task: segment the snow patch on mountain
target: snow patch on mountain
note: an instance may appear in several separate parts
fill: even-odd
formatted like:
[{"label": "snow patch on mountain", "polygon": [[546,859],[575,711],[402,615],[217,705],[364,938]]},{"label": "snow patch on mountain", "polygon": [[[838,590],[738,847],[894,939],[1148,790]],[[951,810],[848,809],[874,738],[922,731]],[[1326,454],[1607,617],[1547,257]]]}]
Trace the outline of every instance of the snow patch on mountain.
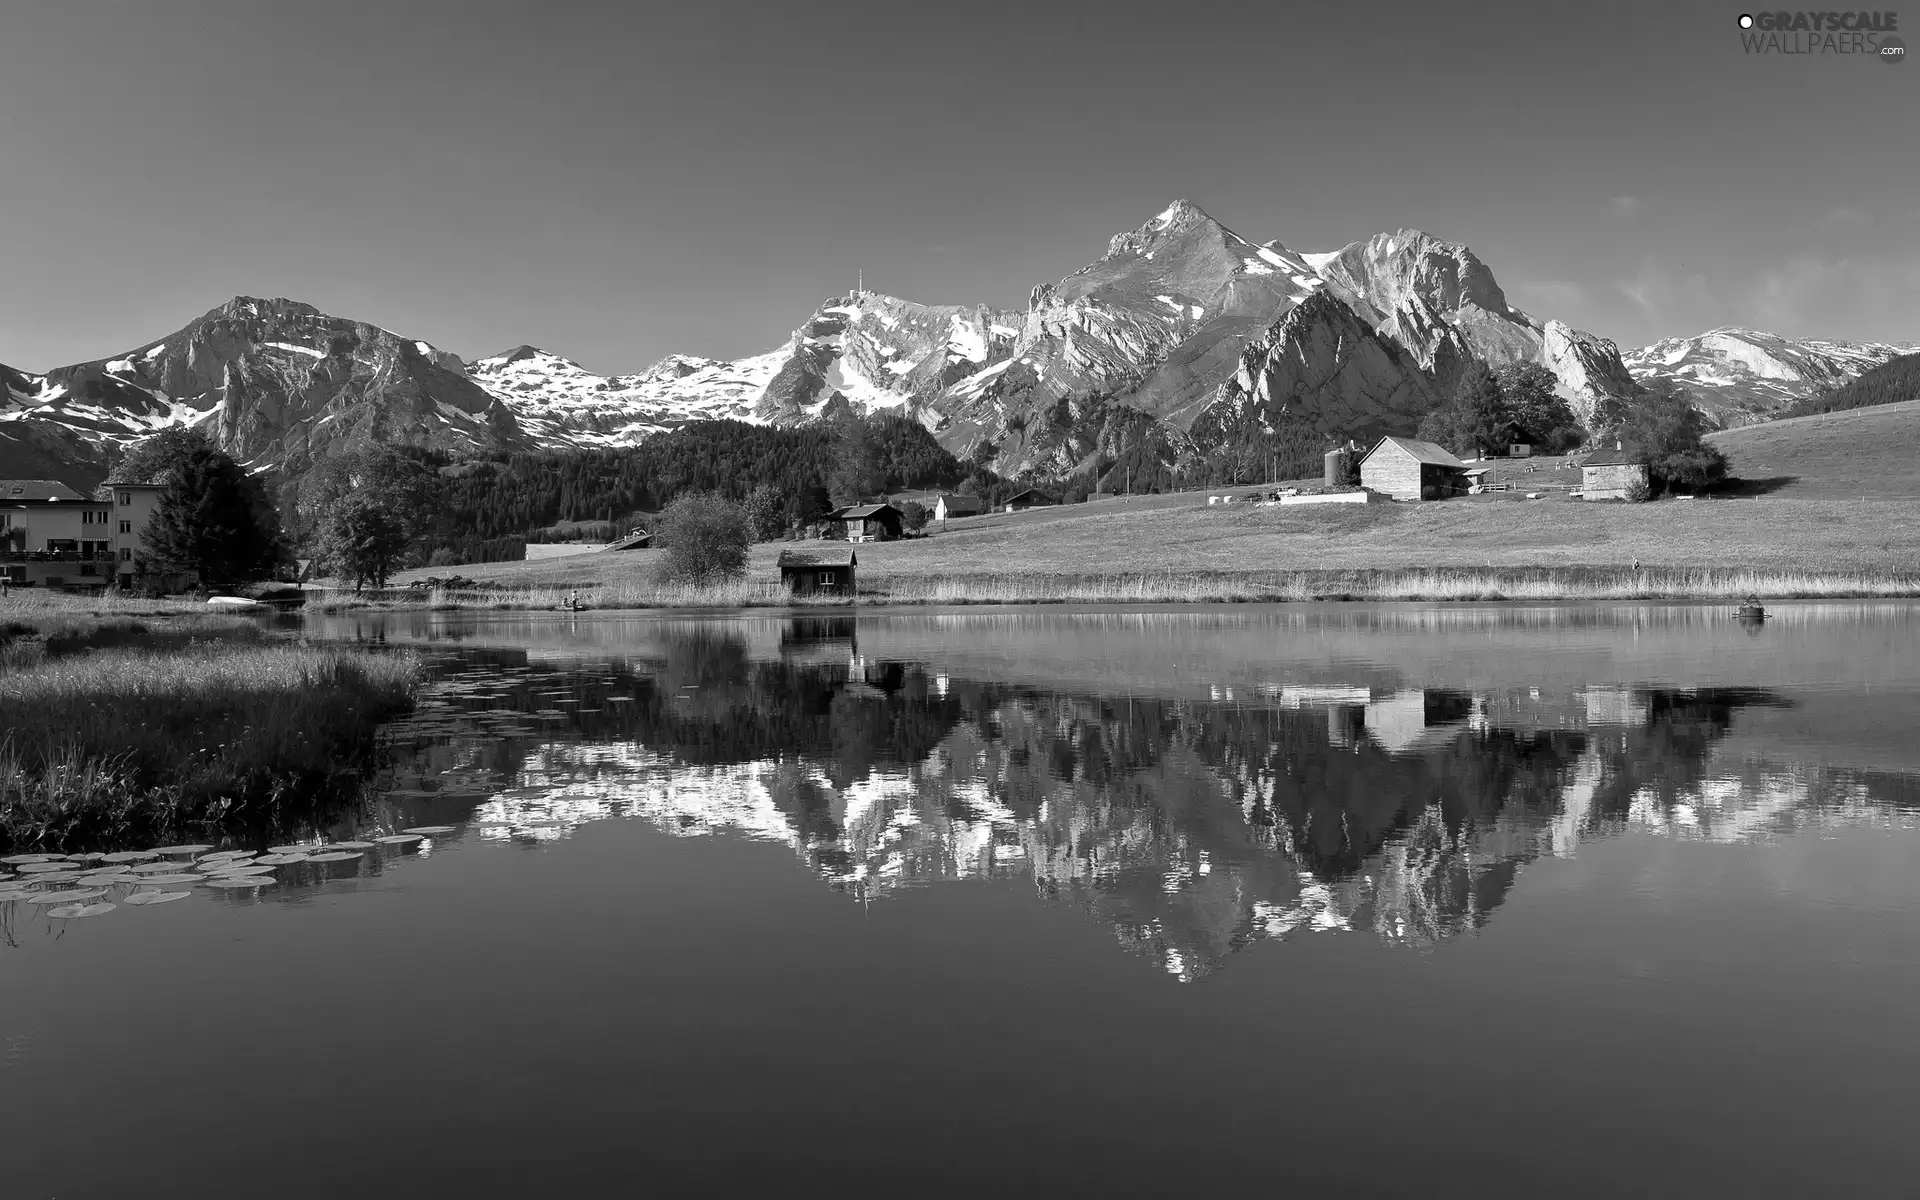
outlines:
[{"label": "snow patch on mountain", "polygon": [[1920,351],[1920,343],[1869,343],[1816,339],[1794,339],[1741,327],[1723,327],[1690,338],[1668,338],[1624,355],[1625,366],[1642,384],[1669,383],[1685,388],[1696,404],[1723,425],[1746,424],[1761,420],[1822,388],[1836,387],[1897,356]]}]

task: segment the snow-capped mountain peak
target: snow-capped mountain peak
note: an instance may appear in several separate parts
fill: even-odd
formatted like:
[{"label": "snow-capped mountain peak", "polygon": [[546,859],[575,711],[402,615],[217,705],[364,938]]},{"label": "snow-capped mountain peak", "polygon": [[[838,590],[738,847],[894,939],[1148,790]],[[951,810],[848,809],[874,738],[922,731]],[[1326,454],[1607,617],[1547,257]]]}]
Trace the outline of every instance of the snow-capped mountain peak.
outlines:
[{"label": "snow-capped mountain peak", "polygon": [[1895,357],[1920,350],[1918,343],[1869,343],[1819,339],[1795,339],[1744,327],[1724,326],[1696,336],[1666,338],[1624,355],[1625,366],[1644,384],[1667,382],[1679,385],[1693,397],[1696,404],[1724,425],[1746,424],[1762,419],[1823,387],[1837,386]]}]

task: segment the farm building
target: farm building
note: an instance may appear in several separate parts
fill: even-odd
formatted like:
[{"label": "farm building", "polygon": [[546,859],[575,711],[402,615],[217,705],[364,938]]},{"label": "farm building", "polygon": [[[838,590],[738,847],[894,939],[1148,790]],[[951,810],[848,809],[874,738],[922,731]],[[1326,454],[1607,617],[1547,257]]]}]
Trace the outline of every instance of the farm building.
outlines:
[{"label": "farm building", "polygon": [[889,503],[852,505],[838,510],[830,515],[829,520],[844,525],[844,540],[852,542],[895,540],[902,536],[903,524],[903,513]]},{"label": "farm building", "polygon": [[979,515],[986,511],[986,503],[978,496],[944,494],[936,498],[932,508],[933,518],[943,522],[952,518]]},{"label": "farm building", "polygon": [[820,593],[855,594],[857,558],[853,549],[823,549],[802,551],[784,550],[778,555],[777,566],[783,583],[792,594],[802,595]]},{"label": "farm building", "polygon": [[1049,497],[1035,489],[1028,489],[1011,497],[1005,502],[1004,511],[1008,513],[1023,511],[1034,507],[1051,506],[1056,502]]},{"label": "farm building", "polygon": [[1648,466],[1633,453],[1616,448],[1598,451],[1586,456],[1581,462],[1583,498],[1587,500],[1625,500],[1634,484],[1645,486],[1649,483]]},{"label": "farm building", "polygon": [[1466,464],[1438,445],[1410,438],[1389,436],[1382,439],[1360,462],[1361,486],[1403,500],[1437,499],[1465,492],[1468,486]]}]

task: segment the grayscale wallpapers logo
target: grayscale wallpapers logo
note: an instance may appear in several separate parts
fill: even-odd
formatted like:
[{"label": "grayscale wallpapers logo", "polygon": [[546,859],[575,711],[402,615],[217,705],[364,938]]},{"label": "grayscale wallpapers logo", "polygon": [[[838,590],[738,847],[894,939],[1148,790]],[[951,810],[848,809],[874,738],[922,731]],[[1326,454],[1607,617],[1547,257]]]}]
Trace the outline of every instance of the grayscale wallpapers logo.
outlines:
[{"label": "grayscale wallpapers logo", "polygon": [[1747,54],[1810,55],[1842,54],[1878,58],[1881,62],[1896,63],[1905,61],[1906,45],[1898,35],[1898,12],[1774,11],[1740,14],[1737,20],[1743,47]]}]

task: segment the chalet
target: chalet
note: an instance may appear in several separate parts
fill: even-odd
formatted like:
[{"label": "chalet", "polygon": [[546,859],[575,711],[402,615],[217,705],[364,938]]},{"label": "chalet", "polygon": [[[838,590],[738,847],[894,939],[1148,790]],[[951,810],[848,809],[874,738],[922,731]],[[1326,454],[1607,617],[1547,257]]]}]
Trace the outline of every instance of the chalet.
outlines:
[{"label": "chalet", "polygon": [[853,549],[797,550],[783,550],[776,561],[782,582],[791,594],[801,595],[824,593],[853,595],[855,591],[857,558]]},{"label": "chalet", "polygon": [[1635,484],[1645,487],[1649,485],[1649,468],[1634,452],[1624,451],[1617,446],[1613,449],[1596,451],[1581,460],[1583,498],[1587,500],[1625,500]]},{"label": "chalet", "polygon": [[978,496],[941,494],[935,501],[932,507],[934,519],[943,522],[952,518],[979,515],[985,512],[987,507],[984,501]]},{"label": "chalet", "polygon": [[115,553],[111,506],[54,480],[0,480],[0,574],[13,586],[102,588],[111,580]]},{"label": "chalet", "polygon": [[844,524],[844,541],[861,542],[896,540],[902,536],[903,516],[902,511],[888,503],[852,505],[838,510],[830,515],[829,520]]},{"label": "chalet", "polygon": [[650,531],[636,526],[623,535],[614,539],[601,548],[608,551],[620,551],[651,548],[654,536]]},{"label": "chalet", "polygon": [[1442,498],[1467,491],[1467,465],[1438,445],[1410,438],[1389,436],[1383,438],[1362,460],[1360,466],[1361,484],[1367,489],[1389,495],[1395,499],[1415,501]]},{"label": "chalet", "polygon": [[1011,497],[1005,502],[1004,511],[1010,513],[1025,511],[1033,507],[1053,506],[1056,501],[1035,489],[1028,489]]}]

